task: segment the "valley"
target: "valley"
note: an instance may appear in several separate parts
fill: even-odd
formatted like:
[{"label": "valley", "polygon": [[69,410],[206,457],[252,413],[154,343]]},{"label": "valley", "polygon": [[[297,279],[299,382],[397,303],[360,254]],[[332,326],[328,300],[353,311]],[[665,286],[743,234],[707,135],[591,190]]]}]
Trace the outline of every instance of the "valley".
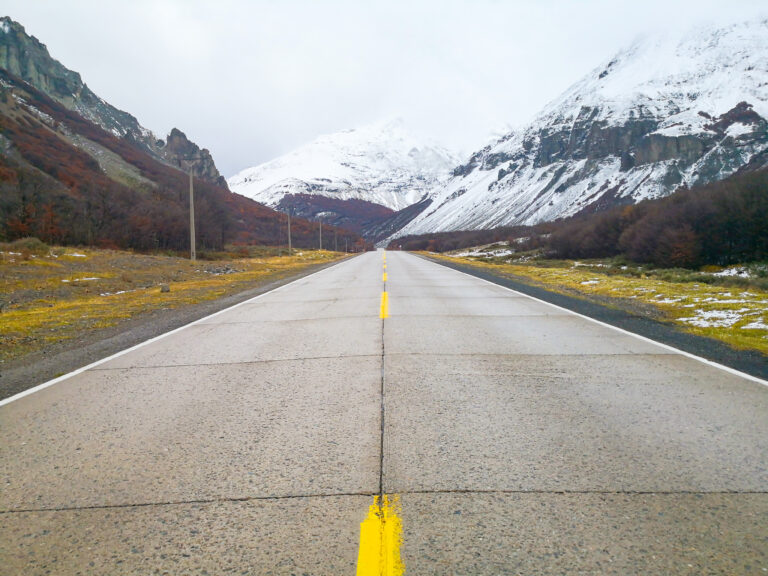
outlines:
[{"label": "valley", "polygon": [[768,17],[736,0],[730,6],[682,1],[687,13],[668,3],[534,2],[306,3],[255,2],[49,3],[9,0],[27,26],[0,13],[0,499],[0,569],[20,574],[387,574],[765,574],[768,527]]}]

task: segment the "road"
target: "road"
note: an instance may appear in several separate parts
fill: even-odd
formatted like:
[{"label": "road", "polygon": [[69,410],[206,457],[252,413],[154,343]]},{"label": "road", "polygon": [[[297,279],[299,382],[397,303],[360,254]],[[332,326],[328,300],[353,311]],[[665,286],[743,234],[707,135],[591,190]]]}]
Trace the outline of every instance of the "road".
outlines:
[{"label": "road", "polygon": [[0,408],[0,574],[355,574],[362,524],[377,494],[399,498],[398,517],[403,530],[400,557],[408,574],[768,574],[768,386],[508,290],[405,253],[380,252],[361,255],[143,345]]}]

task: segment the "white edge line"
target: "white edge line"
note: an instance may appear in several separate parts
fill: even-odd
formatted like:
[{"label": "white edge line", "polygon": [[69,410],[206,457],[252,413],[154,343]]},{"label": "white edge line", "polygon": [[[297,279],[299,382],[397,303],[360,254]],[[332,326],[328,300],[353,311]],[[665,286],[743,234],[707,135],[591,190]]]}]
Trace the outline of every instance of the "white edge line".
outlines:
[{"label": "white edge line", "polygon": [[[491,281],[448,266],[443,266],[447,268],[468,276],[514,293],[534,300],[549,306],[580,317],[589,321],[625,334],[693,359],[705,364],[763,385],[768,387],[768,381],[762,379],[718,363],[646,337],[626,330],[574,311],[540,299]],[[428,260],[434,263],[440,265],[440,263],[433,260]]]},{"label": "white edge line", "polygon": [[150,344],[197,324],[202,323],[214,317],[254,301],[266,295],[274,293],[295,283],[321,273],[350,260],[344,259],[323,269],[301,277],[268,291],[189,323],[165,333],[159,335],[116,353],[36,386],[0,401],[0,407],[4,406],[80,374],[95,367]]}]

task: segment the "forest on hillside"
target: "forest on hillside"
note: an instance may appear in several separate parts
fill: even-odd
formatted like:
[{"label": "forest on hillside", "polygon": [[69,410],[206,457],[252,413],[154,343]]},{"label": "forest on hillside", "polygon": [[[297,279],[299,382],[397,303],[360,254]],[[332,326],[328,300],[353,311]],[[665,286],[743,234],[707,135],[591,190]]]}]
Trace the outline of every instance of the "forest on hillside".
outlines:
[{"label": "forest on hillside", "polygon": [[538,250],[550,258],[601,258],[621,256],[635,262],[665,267],[695,268],[705,265],[725,265],[768,260],[768,169],[735,175],[722,181],[679,191],[665,198],[645,201],[632,205],[618,206],[601,212],[579,215],[566,219],[529,226],[508,227],[486,230],[449,232],[399,238],[390,242],[390,249],[421,250],[444,252],[498,242],[507,242],[517,251]]},{"label": "forest on hillside", "polygon": [[[8,73],[0,71],[0,242],[33,236],[49,244],[82,245],[149,250],[187,250],[189,246],[189,176],[178,169],[155,160],[134,143],[109,133]],[[219,250],[228,244],[271,245],[287,242],[286,216],[206,180],[195,178],[194,183],[197,243],[200,249]],[[292,224],[292,238],[296,247],[316,247],[318,243],[318,224],[297,218]],[[107,172],[94,156],[85,150],[83,141],[97,149],[100,155],[112,155],[124,169],[119,178]],[[345,239],[350,246],[361,240],[358,234],[328,227],[327,233]]]}]

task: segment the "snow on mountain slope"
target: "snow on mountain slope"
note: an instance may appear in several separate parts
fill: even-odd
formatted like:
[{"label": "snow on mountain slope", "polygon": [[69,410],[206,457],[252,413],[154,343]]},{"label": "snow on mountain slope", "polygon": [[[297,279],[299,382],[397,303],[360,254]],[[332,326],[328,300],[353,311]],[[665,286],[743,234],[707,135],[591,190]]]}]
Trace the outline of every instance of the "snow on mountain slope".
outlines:
[{"label": "snow on mountain slope", "polygon": [[459,161],[447,150],[418,138],[406,131],[401,120],[388,120],[358,128],[318,137],[314,141],[272,161],[242,171],[227,180],[231,190],[272,207],[277,206],[286,194],[313,194],[339,199],[360,199],[398,210],[417,202],[429,189],[449,178],[451,170]]},{"label": "snow on mountain slope", "polygon": [[746,165],[768,165],[768,19],[720,28],[700,28],[681,37],[659,36],[643,38],[582,79],[549,105],[525,129],[510,133],[473,155],[468,163],[455,169],[451,181],[431,191],[432,205],[395,235],[535,223],[624,203],[668,195],[681,186],[720,180]]}]

